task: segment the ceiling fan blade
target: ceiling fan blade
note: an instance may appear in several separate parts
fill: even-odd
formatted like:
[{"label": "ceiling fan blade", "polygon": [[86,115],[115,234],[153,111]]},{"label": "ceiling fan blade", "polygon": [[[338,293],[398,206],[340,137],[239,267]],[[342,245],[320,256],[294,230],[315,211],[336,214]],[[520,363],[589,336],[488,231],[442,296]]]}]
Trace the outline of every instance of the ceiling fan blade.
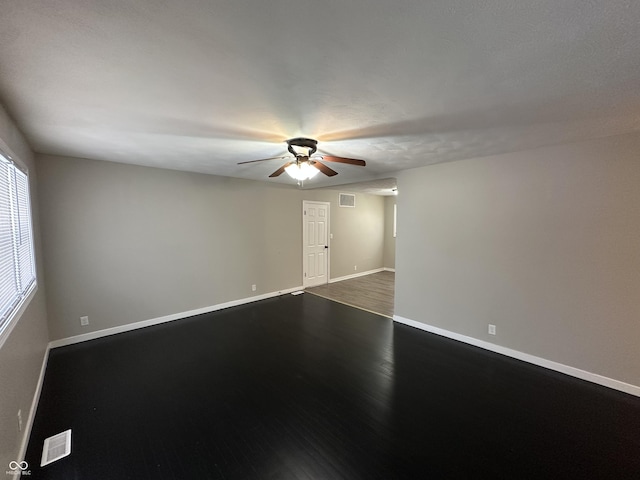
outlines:
[{"label": "ceiling fan blade", "polygon": [[316,159],[312,165],[323,173],[328,176],[334,176],[338,174],[338,172],[337,172],[318,161]]},{"label": "ceiling fan blade", "polygon": [[263,159],[248,161],[240,162],[236,164],[238,165],[260,162],[278,159],[282,159],[290,157],[287,155],[281,155],[283,156],[274,157]]},{"label": "ceiling fan blade", "polygon": [[294,162],[287,162],[287,163],[283,165],[269,176],[271,178],[280,176],[285,170],[285,168],[286,168]]},{"label": "ceiling fan blade", "polygon": [[331,162],[342,163],[361,166],[366,166],[366,162],[363,160],[332,156],[322,155],[323,161]]}]

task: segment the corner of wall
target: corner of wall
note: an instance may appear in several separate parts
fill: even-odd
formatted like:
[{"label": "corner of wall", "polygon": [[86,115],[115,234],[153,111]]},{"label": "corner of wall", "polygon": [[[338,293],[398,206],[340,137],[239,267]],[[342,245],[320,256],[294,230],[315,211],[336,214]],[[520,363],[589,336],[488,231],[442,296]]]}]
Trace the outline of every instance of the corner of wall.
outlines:
[{"label": "corner of wall", "polygon": [[[33,151],[5,109],[0,104],[0,146],[28,168],[29,172],[30,187],[38,288],[35,294],[13,328],[9,336],[0,349],[0,383],[4,386],[0,391],[0,432],[0,465],[5,466],[12,460],[20,461],[30,432],[30,424],[34,413],[43,372],[43,365],[46,360],[49,337],[46,307],[44,278],[42,266],[43,262],[40,232],[37,189],[37,174]],[[18,410],[22,417],[22,431],[18,425]]]}]

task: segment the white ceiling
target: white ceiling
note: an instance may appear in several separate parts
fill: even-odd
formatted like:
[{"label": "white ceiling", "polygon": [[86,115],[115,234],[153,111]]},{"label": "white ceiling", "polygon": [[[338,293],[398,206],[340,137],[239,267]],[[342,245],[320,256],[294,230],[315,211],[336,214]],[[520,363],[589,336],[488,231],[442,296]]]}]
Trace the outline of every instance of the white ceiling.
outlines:
[{"label": "white ceiling", "polygon": [[46,1],[3,0],[0,9],[0,98],[36,151],[254,179],[292,183],[285,174],[275,181],[266,177],[283,162],[277,160],[237,167],[237,162],[279,155],[285,151],[284,139],[302,135],[317,138],[324,152],[367,160],[366,168],[331,163],[340,174],[332,179],[320,175],[306,185],[312,187],[389,177],[390,172],[423,165],[640,130],[640,3],[636,0],[532,0],[463,0],[174,0],[68,0]]}]

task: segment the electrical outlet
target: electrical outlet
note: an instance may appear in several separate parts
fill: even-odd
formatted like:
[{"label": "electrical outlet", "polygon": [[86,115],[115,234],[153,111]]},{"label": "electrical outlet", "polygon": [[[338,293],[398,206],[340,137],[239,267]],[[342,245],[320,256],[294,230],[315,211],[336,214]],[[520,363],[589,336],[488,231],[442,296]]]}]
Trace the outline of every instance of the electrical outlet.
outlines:
[{"label": "electrical outlet", "polygon": [[85,326],[89,325],[89,317],[87,316],[81,316],[80,318],[80,322],[81,326]]},{"label": "electrical outlet", "polygon": [[22,432],[22,416],[21,409],[19,409],[18,412],[17,416],[18,418],[18,427],[20,432]]},{"label": "electrical outlet", "polygon": [[357,271],[357,265],[354,265],[354,271]]},{"label": "electrical outlet", "polygon": [[253,292],[255,292],[257,288],[257,287],[254,283],[251,287]]},{"label": "electrical outlet", "polygon": [[488,333],[491,335],[496,335],[496,326],[492,324],[489,324],[488,327]]}]

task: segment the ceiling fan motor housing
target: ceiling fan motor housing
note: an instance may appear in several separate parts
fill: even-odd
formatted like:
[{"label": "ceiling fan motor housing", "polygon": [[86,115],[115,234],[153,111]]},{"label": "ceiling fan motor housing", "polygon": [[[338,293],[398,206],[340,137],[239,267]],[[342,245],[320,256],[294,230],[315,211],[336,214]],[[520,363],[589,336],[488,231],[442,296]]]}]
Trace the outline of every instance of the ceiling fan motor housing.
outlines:
[{"label": "ceiling fan motor housing", "polygon": [[309,149],[306,157],[310,157],[317,149],[317,140],[302,137],[294,138],[287,141],[288,147],[289,152],[297,157],[302,156],[292,148],[295,146]]}]

